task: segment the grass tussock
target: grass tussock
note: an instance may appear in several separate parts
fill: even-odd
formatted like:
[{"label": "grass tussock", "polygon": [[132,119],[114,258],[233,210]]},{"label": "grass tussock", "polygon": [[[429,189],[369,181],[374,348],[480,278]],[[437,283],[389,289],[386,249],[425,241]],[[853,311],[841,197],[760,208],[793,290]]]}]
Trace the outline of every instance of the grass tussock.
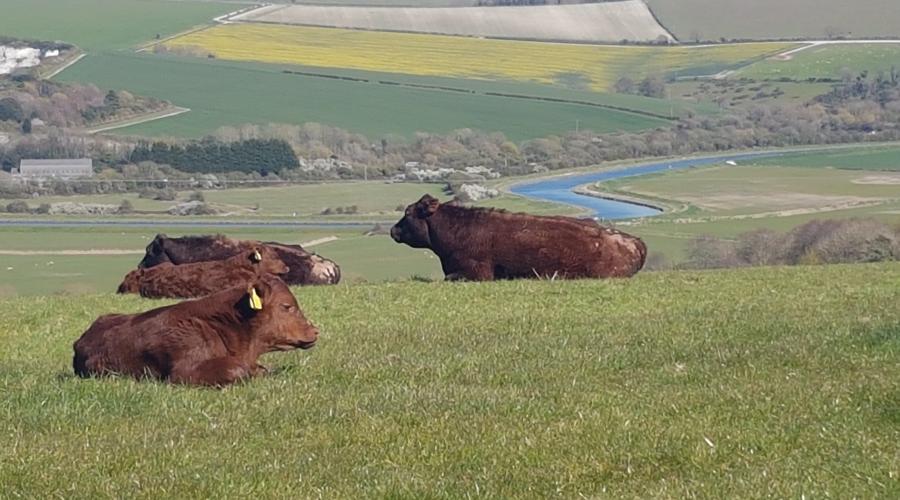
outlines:
[{"label": "grass tussock", "polygon": [[71,344],[98,314],[113,311],[139,311],[160,304],[131,297],[99,296],[8,299],[0,304],[0,490],[9,497],[362,497],[679,497],[896,497],[900,492],[900,264],[757,269],[720,272],[647,273],[628,281],[457,283],[403,283],[297,289],[306,314],[323,329],[321,344],[311,351],[274,354],[262,358],[275,373],[219,392],[122,379],[80,380],[71,375]]}]

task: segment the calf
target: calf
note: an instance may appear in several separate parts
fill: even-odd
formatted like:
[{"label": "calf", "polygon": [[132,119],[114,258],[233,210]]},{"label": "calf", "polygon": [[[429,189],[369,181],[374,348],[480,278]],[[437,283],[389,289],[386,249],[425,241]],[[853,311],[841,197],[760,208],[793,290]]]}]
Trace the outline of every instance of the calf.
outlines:
[{"label": "calf", "polygon": [[249,251],[245,251],[225,260],[201,262],[189,264],[177,265],[166,263],[148,269],[137,269],[128,273],[118,288],[118,293],[137,293],[146,298],[192,298],[205,296],[218,291],[247,282],[257,276],[265,273],[276,274],[286,274],[289,269],[272,248],[261,246]]},{"label": "calf", "polygon": [[230,288],[207,297],[155,309],[139,314],[112,314],[99,317],[74,344],[73,369],[81,377],[118,374],[139,378],[147,377],[180,384],[223,386],[267,371],[256,360],[266,352],[312,348],[320,332],[303,315],[294,296],[280,279],[268,274],[247,284]]},{"label": "calf", "polygon": [[139,268],[149,268],[168,262],[176,265],[199,262],[226,259],[238,253],[260,245],[268,246],[274,249],[282,260],[290,267],[290,271],[282,277],[288,285],[317,285],[338,283],[341,276],[339,266],[332,261],[307,251],[298,245],[287,245],[274,242],[265,242],[233,240],[220,235],[212,236],[189,236],[177,238],[171,238],[159,233],[147,247],[145,255],[139,264]]},{"label": "calf", "polygon": [[560,278],[564,279],[630,277],[642,268],[646,258],[647,248],[641,239],[594,222],[556,216],[546,217],[481,208],[469,208],[455,204],[441,204],[433,197],[427,195],[407,207],[403,218],[390,230],[394,241],[416,248],[428,248],[438,256],[447,279],[487,280],[521,278]]}]

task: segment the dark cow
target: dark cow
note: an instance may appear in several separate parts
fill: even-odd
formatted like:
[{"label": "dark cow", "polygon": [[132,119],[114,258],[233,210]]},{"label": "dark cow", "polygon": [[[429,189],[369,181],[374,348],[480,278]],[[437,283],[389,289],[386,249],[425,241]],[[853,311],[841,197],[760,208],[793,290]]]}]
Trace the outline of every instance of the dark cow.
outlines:
[{"label": "dark cow", "polygon": [[262,274],[285,274],[290,270],[271,247],[259,246],[224,260],[177,265],[166,263],[147,269],[137,269],[128,273],[118,288],[117,293],[137,293],[146,298],[193,298],[206,296],[230,287],[245,283]]},{"label": "dark cow", "polygon": [[118,374],[139,378],[148,377],[181,384],[223,386],[267,371],[256,360],[267,352],[312,348],[316,342],[319,332],[304,316],[288,287],[278,277],[266,275],[244,285],[230,288],[204,298],[154,309],[140,314],[112,314],[99,317],[74,345],[73,369],[81,377]]},{"label": "dark cow", "polygon": [[232,240],[221,235],[209,236],[191,236],[171,238],[159,233],[147,247],[145,255],[139,264],[139,268],[150,268],[163,263],[181,264],[224,259],[231,257],[240,252],[261,244],[273,248],[284,262],[290,267],[290,271],[281,278],[289,285],[313,285],[336,284],[340,281],[340,269],[337,264],[316,254],[307,251],[298,245],[287,245],[274,242],[265,242]]},{"label": "dark cow", "polygon": [[604,227],[594,221],[555,216],[547,217],[482,208],[470,208],[451,203],[443,204],[426,194],[418,202],[407,206],[404,217],[390,230],[394,241],[416,248],[429,248],[438,256],[447,279],[487,280],[521,278],[559,278],[564,279],[630,277],[644,266],[647,250],[642,240],[616,230]]}]

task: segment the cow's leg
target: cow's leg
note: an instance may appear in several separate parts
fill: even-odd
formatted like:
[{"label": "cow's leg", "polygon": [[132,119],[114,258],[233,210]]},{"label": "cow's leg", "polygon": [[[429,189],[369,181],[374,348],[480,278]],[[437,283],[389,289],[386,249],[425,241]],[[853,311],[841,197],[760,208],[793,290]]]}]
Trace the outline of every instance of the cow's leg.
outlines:
[{"label": "cow's leg", "polygon": [[222,357],[201,362],[197,364],[185,364],[174,368],[170,375],[169,380],[174,383],[193,385],[204,385],[220,387],[228,385],[250,377],[259,372],[257,366],[250,366],[242,361],[232,357]]},{"label": "cow's leg", "polygon": [[469,260],[461,263],[460,270],[457,274],[465,279],[473,281],[490,281],[494,280],[494,266],[489,262]]}]

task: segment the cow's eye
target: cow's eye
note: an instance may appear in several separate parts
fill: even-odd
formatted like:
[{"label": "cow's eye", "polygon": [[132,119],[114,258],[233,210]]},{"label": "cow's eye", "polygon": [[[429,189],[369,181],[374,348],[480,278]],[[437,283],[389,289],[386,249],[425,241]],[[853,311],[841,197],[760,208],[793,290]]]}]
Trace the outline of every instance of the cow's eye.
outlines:
[{"label": "cow's eye", "polygon": [[294,306],[290,304],[281,304],[281,306],[284,310],[289,312],[293,310],[294,308]]}]

